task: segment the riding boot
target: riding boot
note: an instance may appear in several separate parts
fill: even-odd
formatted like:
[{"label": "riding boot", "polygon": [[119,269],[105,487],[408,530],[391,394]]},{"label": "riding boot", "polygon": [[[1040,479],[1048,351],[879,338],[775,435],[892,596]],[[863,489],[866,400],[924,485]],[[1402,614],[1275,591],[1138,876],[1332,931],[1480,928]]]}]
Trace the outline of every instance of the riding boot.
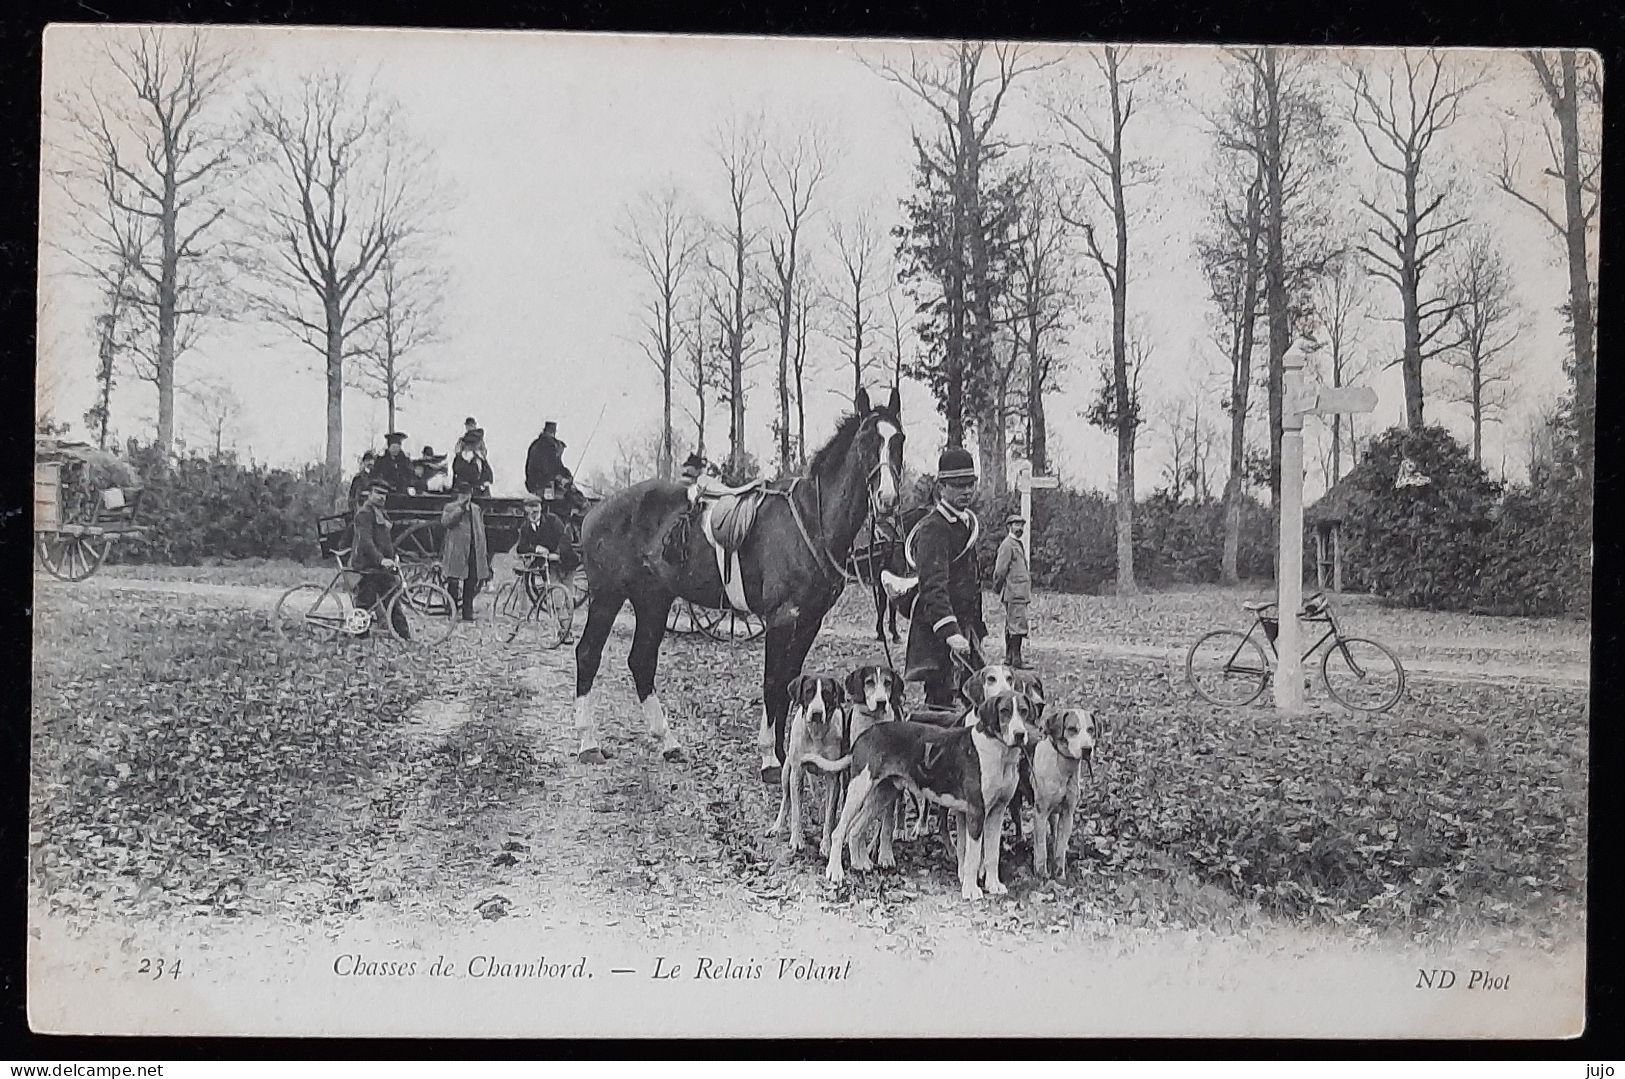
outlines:
[{"label": "riding boot", "polygon": [[1007,635],[1007,650],[1011,656],[1010,665],[1016,669],[1027,669],[1023,654],[1023,647],[1025,635]]}]

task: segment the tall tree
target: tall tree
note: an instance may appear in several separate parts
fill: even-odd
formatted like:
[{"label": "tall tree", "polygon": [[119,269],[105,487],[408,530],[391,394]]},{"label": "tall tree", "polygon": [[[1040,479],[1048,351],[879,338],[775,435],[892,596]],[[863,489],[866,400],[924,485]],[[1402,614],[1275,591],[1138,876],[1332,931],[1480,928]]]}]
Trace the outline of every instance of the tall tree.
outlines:
[{"label": "tall tree", "polygon": [[206,438],[211,441],[213,454],[218,457],[226,447],[225,432],[236,425],[242,413],[242,402],[228,384],[217,378],[201,378],[188,385],[183,392],[202,427]]},{"label": "tall tree", "polygon": [[817,299],[824,293],[811,269],[805,266],[798,274],[792,308],[793,332],[790,344],[790,367],[793,380],[796,434],[795,449],[798,465],[804,468],[807,461],[806,418],[805,395],[808,375],[812,370],[813,359],[808,348],[809,335],[816,328],[817,314]]},{"label": "tall tree", "polygon": [[117,359],[120,349],[120,335],[125,318],[125,294],[130,272],[127,267],[122,271],[116,271],[102,291],[106,309],[95,317],[98,361],[96,371],[96,400],[83,416],[88,428],[95,433],[98,448],[106,450],[111,420],[111,399],[117,376]]},{"label": "tall tree", "polygon": [[1597,119],[1602,104],[1600,64],[1595,54],[1569,51],[1532,51],[1525,54],[1551,111],[1551,120],[1542,126],[1550,161],[1539,175],[1556,179],[1561,185],[1562,211],[1554,212],[1540,182],[1523,186],[1516,180],[1517,162],[1510,153],[1504,156],[1498,179],[1501,189],[1538,214],[1556,233],[1564,245],[1568,275],[1568,312],[1572,343],[1571,377],[1573,384],[1579,467],[1589,490],[1594,461],[1595,429],[1595,310],[1592,259],[1595,247],[1592,233],[1600,203],[1599,174],[1601,165],[1600,126]]},{"label": "tall tree", "polygon": [[[1115,504],[1118,592],[1125,595],[1136,591],[1133,548],[1134,462],[1136,432],[1142,418],[1136,391],[1138,369],[1130,355],[1128,327],[1130,191],[1151,181],[1156,170],[1148,161],[1128,155],[1124,135],[1135,115],[1139,90],[1153,69],[1133,62],[1131,49],[1107,45],[1092,57],[1102,81],[1095,88],[1104,91],[1105,115],[1093,116],[1084,101],[1097,100],[1093,95],[1050,110],[1062,129],[1061,147],[1082,165],[1084,196],[1079,206],[1062,212],[1068,223],[1080,228],[1089,254],[1109,294],[1112,311],[1109,361],[1103,395],[1091,412],[1091,421],[1113,431],[1117,442],[1117,484]],[[1095,217],[1105,218],[1110,230],[1104,243],[1096,236]]]},{"label": "tall tree", "polygon": [[1488,231],[1477,227],[1469,233],[1451,268],[1447,289],[1455,311],[1458,345],[1440,358],[1457,376],[1449,389],[1452,399],[1466,406],[1472,426],[1472,447],[1474,462],[1482,465],[1482,439],[1484,426],[1505,410],[1512,374],[1507,353],[1519,337],[1521,317],[1509,267]]},{"label": "tall tree", "polygon": [[258,312],[319,353],[326,384],[326,467],[336,475],[343,468],[343,393],[348,363],[362,353],[366,332],[382,317],[363,302],[391,250],[405,245],[430,225],[440,198],[429,153],[409,139],[395,104],[343,71],[305,75],[291,94],[256,88],[249,104],[252,136],[262,168],[253,224],[254,247],[243,255],[251,270],[251,300]]},{"label": "tall tree", "polygon": [[840,267],[837,286],[830,289],[834,317],[831,321],[831,336],[842,346],[852,378],[853,396],[865,385],[865,376],[876,364],[879,354],[871,347],[871,339],[878,335],[880,324],[876,308],[884,281],[882,237],[868,208],[862,208],[848,220],[836,220],[830,227],[832,241]]},{"label": "tall tree", "polygon": [[793,464],[791,408],[791,357],[798,319],[797,305],[804,293],[797,285],[806,260],[804,231],[816,211],[815,198],[828,173],[826,139],[816,130],[804,130],[777,144],[765,155],[763,173],[775,218],[767,241],[768,267],[765,292],[772,307],[778,333],[777,398],[778,402],[777,439],[781,474],[788,474]]},{"label": "tall tree", "polygon": [[197,339],[206,318],[222,313],[226,258],[215,228],[225,212],[236,142],[224,99],[237,76],[238,64],[232,53],[213,47],[205,31],[144,26],[111,38],[104,54],[111,76],[65,101],[72,138],[62,150],[67,165],[57,174],[77,209],[78,234],[69,254],[108,287],[119,279],[120,305],[131,329],[124,341],[140,379],[154,383],[157,393],[156,442],[167,451],[175,436],[176,363]]},{"label": "tall tree", "polygon": [[388,431],[396,430],[400,403],[418,384],[433,380],[425,348],[441,340],[441,314],[446,278],[426,258],[387,252],[365,296],[355,361],[349,373],[352,385],[369,396],[385,402]]},{"label": "tall tree", "polygon": [[1055,390],[1060,338],[1073,284],[1068,272],[1066,236],[1056,187],[1051,176],[1030,173],[1024,188],[1018,239],[1014,252],[1013,328],[1022,354],[1025,377],[1020,400],[1025,423],[1027,453],[1036,474],[1048,473],[1048,433],[1045,394]]},{"label": "tall tree", "polygon": [[662,421],[660,450],[657,456],[658,476],[669,480],[673,473],[673,411],[674,383],[679,380],[680,350],[679,306],[686,281],[698,259],[703,238],[697,220],[689,213],[676,189],[671,187],[645,195],[629,210],[621,231],[627,255],[644,274],[649,292],[643,311],[641,350],[660,376],[662,387]]},{"label": "tall tree", "polygon": [[707,322],[707,314],[713,309],[708,282],[702,280],[685,303],[680,332],[682,359],[679,374],[682,383],[694,396],[694,407],[684,406],[684,410],[695,425],[695,452],[705,457],[709,405],[713,395],[726,387],[729,372],[725,357],[724,335],[719,321]]},{"label": "tall tree", "polygon": [[1390,282],[1400,295],[1404,347],[1399,362],[1403,373],[1406,427],[1415,430],[1424,426],[1424,365],[1429,359],[1456,347],[1454,305],[1439,287],[1429,287],[1429,268],[1446,249],[1450,234],[1466,221],[1449,210],[1452,193],[1449,181],[1440,177],[1436,139],[1459,119],[1464,102],[1477,83],[1454,70],[1437,51],[1400,50],[1397,66],[1391,61],[1357,61],[1349,71],[1350,119],[1369,157],[1386,179],[1393,201],[1384,207],[1376,197],[1362,196],[1360,202],[1375,220],[1368,231],[1368,241],[1360,246],[1372,274]]},{"label": "tall tree", "polygon": [[736,117],[718,129],[712,147],[728,190],[724,212],[712,228],[717,240],[704,256],[717,281],[709,292],[712,307],[723,332],[728,381],[722,398],[729,407],[729,470],[737,480],[746,466],[746,376],[753,348],[751,333],[758,312],[752,290],[752,277],[759,252],[759,229],[752,219],[753,191],[759,178],[764,150],[759,119]]},{"label": "tall tree", "polygon": [[[1019,45],[959,42],[943,53],[911,53],[909,65],[882,65],[876,69],[881,76],[927,106],[937,126],[933,135],[915,127],[916,191],[905,203],[906,222],[896,230],[900,271],[913,293],[920,318],[916,332],[925,349],[911,369],[931,386],[946,421],[948,445],[963,447],[967,423],[987,414],[993,399],[983,373],[991,371],[1000,281],[996,232],[1008,226],[987,196],[1000,182],[995,165],[1009,148],[994,130],[1015,81],[1047,64],[1031,60]],[[1004,460],[983,460],[997,487],[1002,487]]]}]

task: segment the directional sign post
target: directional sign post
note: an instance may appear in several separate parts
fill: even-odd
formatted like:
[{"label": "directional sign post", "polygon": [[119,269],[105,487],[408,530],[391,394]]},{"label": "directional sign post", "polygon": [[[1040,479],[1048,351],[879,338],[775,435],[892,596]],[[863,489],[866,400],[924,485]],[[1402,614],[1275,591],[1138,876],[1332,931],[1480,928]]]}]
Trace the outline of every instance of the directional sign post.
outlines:
[{"label": "directional sign post", "polygon": [[1368,412],[1376,407],[1376,393],[1368,387],[1346,386],[1317,388],[1305,385],[1304,370],[1319,345],[1302,341],[1289,348],[1283,358],[1283,399],[1277,612],[1279,623],[1276,644],[1278,659],[1274,682],[1274,698],[1278,712],[1300,713],[1304,706],[1300,631],[1297,617],[1302,601],[1303,499],[1303,460],[1302,427],[1304,415]]},{"label": "directional sign post", "polygon": [[1020,512],[1028,524],[1021,539],[1030,565],[1033,530],[1032,501],[1031,494],[1034,489],[1052,489],[1058,487],[1059,479],[1052,475],[1035,475],[1030,461],[1020,456],[1013,456],[1010,462],[1008,473],[1012,485],[1017,490],[1020,501]]}]

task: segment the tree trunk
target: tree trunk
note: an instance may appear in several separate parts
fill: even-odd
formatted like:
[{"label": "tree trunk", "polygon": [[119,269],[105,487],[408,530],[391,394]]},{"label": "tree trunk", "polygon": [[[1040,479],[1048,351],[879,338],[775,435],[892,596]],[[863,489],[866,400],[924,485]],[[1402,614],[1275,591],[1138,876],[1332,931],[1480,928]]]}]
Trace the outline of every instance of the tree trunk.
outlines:
[{"label": "tree trunk", "polygon": [[1421,325],[1418,270],[1416,265],[1418,238],[1416,168],[1408,164],[1405,176],[1405,232],[1401,239],[1401,287],[1404,345],[1402,368],[1405,397],[1405,422],[1408,430],[1417,431],[1424,425],[1421,341]]},{"label": "tree trunk", "polygon": [[336,300],[330,300],[326,311],[325,366],[327,385],[325,466],[331,475],[338,476],[343,473],[343,426],[342,405],[343,383],[343,340],[340,311]]},{"label": "tree trunk", "polygon": [[1588,491],[1591,483],[1595,437],[1595,343],[1585,220],[1582,202],[1582,180],[1578,128],[1579,82],[1574,51],[1566,50],[1560,56],[1563,102],[1553,101],[1559,127],[1563,168],[1565,215],[1565,239],[1569,276],[1569,299],[1573,333],[1574,366],[1573,370],[1578,446],[1578,463]]},{"label": "tree trunk", "polygon": [[1251,366],[1257,311],[1259,266],[1258,243],[1261,226],[1261,203],[1259,185],[1256,181],[1249,190],[1246,226],[1243,289],[1232,367],[1229,469],[1225,490],[1225,530],[1221,564],[1221,580],[1232,585],[1239,581],[1239,548],[1246,462],[1246,421],[1250,410]]},{"label": "tree trunk", "polygon": [[[1128,261],[1126,210],[1121,163],[1120,124],[1112,162],[1113,213],[1116,232],[1116,268],[1113,289],[1113,354],[1117,427],[1117,482],[1118,497],[1116,509],[1117,571],[1118,595],[1128,595],[1137,591],[1134,568],[1133,541],[1135,428],[1137,421],[1127,354],[1126,327],[1126,304]],[[1112,87],[1114,115],[1118,112],[1116,83]]]},{"label": "tree trunk", "polygon": [[175,192],[172,180],[166,177],[160,222],[161,257],[157,320],[158,339],[155,359],[158,400],[157,443],[166,455],[172,448],[174,436],[175,351],[178,314],[177,303],[178,240],[176,234]]},{"label": "tree trunk", "polygon": [[1134,594],[1137,590],[1134,572],[1133,517],[1135,491],[1134,468],[1134,454],[1135,432],[1133,426],[1120,425],[1117,434],[1117,484],[1115,514],[1118,595]]},{"label": "tree trunk", "polygon": [[1037,312],[1030,312],[1029,321],[1027,407],[1028,429],[1028,457],[1032,464],[1034,474],[1043,475],[1048,473],[1047,448],[1047,424],[1044,408],[1043,385],[1043,370],[1041,354],[1041,337]]},{"label": "tree trunk", "polygon": [[1268,385],[1270,441],[1270,483],[1272,523],[1278,523],[1282,476],[1281,447],[1283,424],[1283,364],[1290,331],[1285,282],[1283,170],[1280,119],[1280,86],[1275,49],[1265,49],[1265,169],[1267,189],[1265,273],[1269,355]]}]

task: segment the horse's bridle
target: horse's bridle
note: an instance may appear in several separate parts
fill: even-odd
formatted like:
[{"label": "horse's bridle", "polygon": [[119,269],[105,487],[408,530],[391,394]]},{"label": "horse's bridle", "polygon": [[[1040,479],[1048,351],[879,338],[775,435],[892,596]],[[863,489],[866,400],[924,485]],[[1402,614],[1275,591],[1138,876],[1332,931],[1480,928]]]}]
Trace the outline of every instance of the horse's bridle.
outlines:
[{"label": "horse's bridle", "polygon": [[[821,487],[816,477],[798,477],[784,494],[798,531],[822,572],[826,564],[844,586],[860,579],[859,575],[849,571],[837,562],[827,549],[827,544],[814,541],[792,497],[796,486],[804,479],[811,479],[815,498],[815,511],[821,528],[823,521]],[[900,498],[901,482],[897,469],[891,463],[888,452],[890,441],[889,437],[882,442],[878,463],[866,475],[868,506],[867,516],[880,517],[884,512],[880,509],[877,478],[884,474],[889,474]]]}]

